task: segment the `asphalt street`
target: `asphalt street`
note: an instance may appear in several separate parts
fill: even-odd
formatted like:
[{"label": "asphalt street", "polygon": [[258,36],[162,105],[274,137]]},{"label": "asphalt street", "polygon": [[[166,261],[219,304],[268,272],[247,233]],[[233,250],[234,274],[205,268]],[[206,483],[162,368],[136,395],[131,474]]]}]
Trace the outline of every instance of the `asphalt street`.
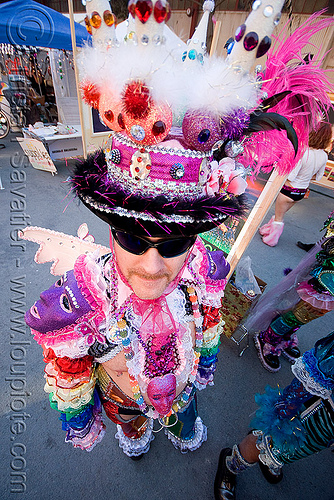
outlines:
[{"label": "asphalt street", "polygon": [[[0,151],[0,175],[3,188],[0,192],[1,224],[0,264],[1,272],[1,389],[0,413],[1,441],[0,500],[88,500],[95,498],[113,500],[213,500],[213,483],[220,449],[240,441],[248,431],[250,418],[256,408],[253,394],[263,391],[266,384],[285,386],[293,378],[288,361],[282,360],[282,368],[277,374],[270,374],[260,364],[253,345],[239,358],[237,345],[223,336],[214,386],[198,394],[199,413],[208,428],[208,439],[199,450],[183,455],[175,449],[162,432],[157,433],[148,454],[139,462],[132,461],[124,455],[114,437],[116,426],[106,418],[107,432],[102,442],[90,453],[79,450],[64,442],[65,433],[55,411],[50,408],[47,395],[44,391],[42,351],[22,322],[24,312],[55,279],[49,272],[50,264],[37,265],[34,261],[34,255],[38,247],[34,243],[18,241],[15,232],[27,224],[49,228],[74,235],[81,223],[86,222],[97,243],[108,245],[108,230],[106,225],[68,195],[69,185],[65,182],[70,173],[70,163],[57,162],[58,174],[53,176],[49,173],[34,169],[26,163],[13,134],[2,141],[6,147]],[[272,249],[262,243],[257,233],[245,253],[250,256],[254,273],[268,284],[268,290],[282,278],[284,268],[296,266],[305,253],[296,246],[296,241],[313,242],[320,239],[322,223],[334,207],[334,191],[312,188],[309,199],[301,201],[286,216],[284,232],[277,246]],[[268,485],[257,466],[238,477],[237,500],[333,500],[333,453],[326,451],[285,467],[283,481],[277,485]],[[333,311],[303,327],[299,334],[301,350],[310,349],[316,340],[334,330]],[[266,222],[274,211],[272,207],[265,219]]]}]

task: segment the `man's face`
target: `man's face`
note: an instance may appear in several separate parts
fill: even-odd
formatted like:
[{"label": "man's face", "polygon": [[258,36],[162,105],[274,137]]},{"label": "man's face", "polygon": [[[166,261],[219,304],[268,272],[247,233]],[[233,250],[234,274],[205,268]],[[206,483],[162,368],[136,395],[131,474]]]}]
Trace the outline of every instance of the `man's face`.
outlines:
[{"label": "man's face", "polygon": [[[137,296],[142,299],[154,299],[160,297],[168,286],[175,278],[181,269],[188,255],[188,251],[176,257],[164,258],[161,256],[156,248],[149,248],[143,255],[135,255],[123,249],[114,238],[114,249],[117,262],[119,269]],[[152,242],[158,242],[163,241],[159,238],[144,238]]]},{"label": "man's face", "polygon": [[91,310],[91,307],[83,296],[79,288],[76,280],[73,271],[69,271],[53,285],[47,290],[40,294],[40,299],[25,313],[25,320],[29,327],[41,333],[49,332],[63,328],[76,322],[82,316]]}]

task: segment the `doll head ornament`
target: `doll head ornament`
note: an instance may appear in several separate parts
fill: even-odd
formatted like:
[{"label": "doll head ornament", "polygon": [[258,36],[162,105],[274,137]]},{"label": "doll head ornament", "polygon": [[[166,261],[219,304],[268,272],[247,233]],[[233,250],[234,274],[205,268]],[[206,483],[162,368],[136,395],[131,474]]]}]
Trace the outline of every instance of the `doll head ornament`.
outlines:
[{"label": "doll head ornament", "polygon": [[25,315],[25,321],[32,330],[35,340],[47,348],[52,347],[63,341],[77,341],[84,338],[87,348],[96,341],[104,343],[105,339],[99,328],[104,321],[108,310],[108,304],[105,295],[105,286],[101,276],[101,270],[92,255],[81,255],[76,261],[73,270],[67,272],[48,289],[40,294],[40,299],[34,303]]},{"label": "doll head ornament", "polygon": [[173,373],[169,373],[162,376],[152,378],[148,384],[147,389],[147,394],[150,401],[152,405],[159,414],[164,416],[168,414],[171,410],[174,400],[176,396],[176,378]]},{"label": "doll head ornament", "polygon": [[46,333],[61,329],[77,322],[77,320],[92,310],[89,304],[83,295],[79,287],[73,271],[69,271],[62,276],[58,281],[47,290],[42,292],[39,299],[27,312],[25,318],[28,326],[41,333]]},{"label": "doll head ornament", "polygon": [[[255,0],[249,17],[236,31],[235,40],[229,44],[227,58],[209,57],[206,52],[206,32],[210,14],[214,9],[214,1],[206,0],[203,5],[203,16],[192,38],[185,44],[164,25],[171,15],[167,0],[130,0],[126,34],[121,37],[107,0],[91,0],[86,2],[86,24],[93,37],[93,45],[82,50],[79,61],[83,100],[98,111],[100,118],[111,131],[109,138],[102,149],[77,167],[72,178],[72,185],[76,194],[90,210],[113,227],[138,235],[160,237],[198,234],[219,225],[229,216],[237,217],[243,214],[246,207],[244,194],[246,171],[256,172],[262,167],[277,168],[280,173],[288,173],[304,151],[298,150],[298,139],[303,145],[311,124],[304,111],[322,111],[330,102],[326,93],[327,80],[314,63],[304,64],[300,51],[307,42],[306,36],[292,44],[287,40],[284,51],[279,47],[281,61],[269,51],[272,31],[279,22],[283,0]],[[268,52],[270,79],[266,73],[252,76],[250,71],[256,60]],[[289,60],[296,57],[304,72],[297,71],[298,81],[294,82],[294,68],[289,68]],[[306,30],[311,34],[322,28],[308,26]],[[301,105],[297,106],[295,96],[303,95]],[[297,133],[289,122],[293,119],[298,124]],[[328,20],[320,27],[328,26],[332,21]],[[281,108],[289,119],[279,114]]]}]

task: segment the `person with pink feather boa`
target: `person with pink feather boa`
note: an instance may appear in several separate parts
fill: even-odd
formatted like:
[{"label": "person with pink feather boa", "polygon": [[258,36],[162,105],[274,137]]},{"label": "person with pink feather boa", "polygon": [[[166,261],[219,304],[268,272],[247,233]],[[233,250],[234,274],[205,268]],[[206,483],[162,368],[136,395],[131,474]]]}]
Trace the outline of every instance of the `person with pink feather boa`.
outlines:
[{"label": "person with pink feather boa", "polygon": [[329,148],[332,142],[332,128],[329,122],[320,122],[318,128],[310,133],[309,138],[309,146],[302,157],[293,170],[288,176],[276,200],[275,209],[275,215],[271,217],[270,221],[259,228],[259,232],[262,237],[262,242],[269,246],[276,246],[283,231],[284,227],[284,217],[287,211],[291,209],[296,203],[304,198],[307,192],[308,187],[312,179],[319,180],[323,176],[328,157],[325,150]]}]

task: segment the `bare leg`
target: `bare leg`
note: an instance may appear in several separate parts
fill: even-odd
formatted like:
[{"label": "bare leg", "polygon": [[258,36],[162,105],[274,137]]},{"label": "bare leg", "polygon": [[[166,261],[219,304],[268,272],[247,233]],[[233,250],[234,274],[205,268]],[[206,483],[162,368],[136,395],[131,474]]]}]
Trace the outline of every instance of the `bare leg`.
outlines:
[{"label": "bare leg", "polygon": [[279,193],[275,204],[275,222],[283,222],[284,216],[285,214],[296,202],[291,199],[285,195],[281,193]]},{"label": "bare leg", "polygon": [[256,446],[257,437],[252,434],[248,434],[242,441],[238,446],[241,454],[246,461],[250,463],[254,463],[259,461],[259,451]]}]

